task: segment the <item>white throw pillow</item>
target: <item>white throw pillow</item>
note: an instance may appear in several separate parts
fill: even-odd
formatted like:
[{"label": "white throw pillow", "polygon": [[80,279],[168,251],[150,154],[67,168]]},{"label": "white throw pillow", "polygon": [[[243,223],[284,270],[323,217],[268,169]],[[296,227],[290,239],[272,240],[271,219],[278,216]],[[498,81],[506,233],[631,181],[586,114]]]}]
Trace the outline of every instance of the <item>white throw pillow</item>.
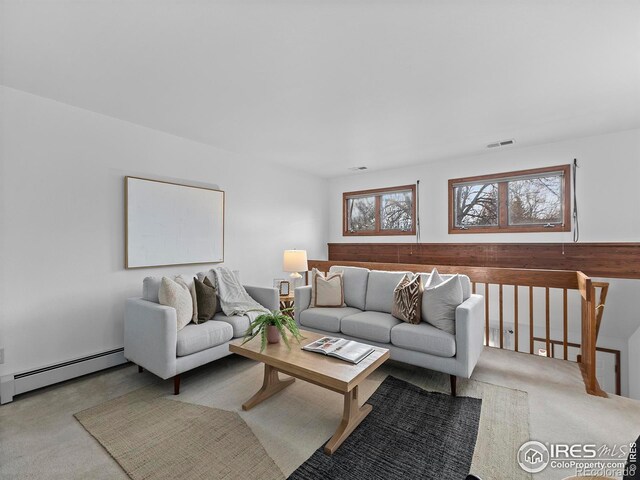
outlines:
[{"label": "white throw pillow", "polygon": [[[444,280],[440,275],[436,268],[434,268],[431,273],[428,280],[427,281],[427,285],[430,285],[430,287],[434,287],[444,282]],[[427,288],[426,284],[424,288]]]},{"label": "white throw pillow", "polygon": [[195,283],[193,277],[190,277],[190,279],[186,279],[181,275],[175,278],[180,278],[188,286],[190,294],[192,298],[193,310],[192,320],[194,323],[198,323],[197,295],[195,288]]},{"label": "white throw pillow", "polygon": [[315,268],[312,271],[312,290],[311,307],[341,307],[345,306],[344,299],[344,285],[342,272],[329,272],[326,277]]},{"label": "white throw pillow", "polygon": [[191,322],[193,315],[193,300],[188,286],[182,278],[177,276],[175,280],[166,277],[162,277],[159,293],[159,300],[160,304],[172,307],[176,310],[177,324],[177,330],[184,328],[187,324]]},{"label": "white throw pillow", "polygon": [[424,320],[435,327],[452,334],[455,334],[455,313],[456,309],[463,301],[463,295],[461,281],[457,274],[443,281],[435,268],[426,284],[423,296],[422,307],[423,320]]}]

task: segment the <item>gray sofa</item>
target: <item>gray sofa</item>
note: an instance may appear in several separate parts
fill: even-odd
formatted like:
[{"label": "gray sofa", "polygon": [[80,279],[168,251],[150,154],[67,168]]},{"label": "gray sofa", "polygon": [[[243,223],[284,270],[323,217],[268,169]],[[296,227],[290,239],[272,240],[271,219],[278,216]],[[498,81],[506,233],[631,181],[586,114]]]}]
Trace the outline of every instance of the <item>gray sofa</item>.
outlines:
[{"label": "gray sofa", "polygon": [[[330,271],[343,271],[345,308],[310,308],[311,286],[295,288],[295,320],[301,328],[319,333],[337,336],[387,348],[392,359],[449,374],[451,379],[451,394],[455,395],[456,377],[470,378],[483,348],[484,322],[483,296],[471,294],[471,284],[468,277],[460,275],[463,292],[463,302],[455,310],[455,335],[439,329],[425,322],[415,325],[400,321],[391,315],[394,289],[406,272],[393,272],[369,270],[364,268],[333,266]],[[422,274],[425,285],[430,274]],[[445,279],[451,275],[440,275]]]},{"label": "gray sofa", "polygon": [[[175,308],[159,304],[158,295],[161,277],[146,277],[143,283],[143,296],[139,298],[130,298],[126,300],[124,316],[124,357],[138,365],[140,370],[145,369],[164,379],[174,377],[174,393],[179,395],[180,385],[180,374],[187,371],[230,354],[228,344],[230,340],[243,336],[249,326],[249,319],[245,316],[227,316],[222,312],[219,301],[217,311],[213,319],[200,324],[190,323],[178,332]],[[250,286],[244,286],[249,295],[260,304],[271,310],[277,309],[279,305],[278,289]],[[208,272],[197,274],[201,278],[212,275]],[[194,277],[185,274],[185,278]]]}]

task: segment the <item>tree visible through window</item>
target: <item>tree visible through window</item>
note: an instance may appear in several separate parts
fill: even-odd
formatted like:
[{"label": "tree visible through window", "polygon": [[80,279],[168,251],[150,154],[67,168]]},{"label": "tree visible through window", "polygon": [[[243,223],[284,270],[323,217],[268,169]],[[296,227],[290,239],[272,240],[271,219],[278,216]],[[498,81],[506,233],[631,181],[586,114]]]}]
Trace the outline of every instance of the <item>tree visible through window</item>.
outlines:
[{"label": "tree visible through window", "polygon": [[554,224],[562,223],[562,175],[556,175],[520,180],[508,181],[508,195],[509,225]]},{"label": "tree visible through window", "polygon": [[348,229],[351,231],[358,231],[375,230],[375,197],[371,196],[367,197],[361,197],[351,198],[347,200],[348,204]]},{"label": "tree visible through window", "polygon": [[570,231],[569,209],[570,210],[569,182],[570,170],[569,165],[562,166],[451,180],[449,181],[450,197],[450,233],[489,232],[509,231],[513,232],[554,231]]},{"label": "tree visible through window", "polygon": [[483,226],[498,225],[498,185],[494,183],[464,185],[455,188],[455,204],[456,226]]},{"label": "tree visible through window", "polygon": [[343,235],[415,235],[415,185],[343,193]]}]

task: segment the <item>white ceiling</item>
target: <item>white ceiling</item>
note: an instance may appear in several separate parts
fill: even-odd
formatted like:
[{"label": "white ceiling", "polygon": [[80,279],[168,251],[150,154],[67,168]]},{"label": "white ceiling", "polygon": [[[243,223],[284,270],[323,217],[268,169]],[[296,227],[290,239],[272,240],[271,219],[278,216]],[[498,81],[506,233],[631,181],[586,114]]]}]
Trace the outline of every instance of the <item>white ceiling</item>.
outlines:
[{"label": "white ceiling", "polygon": [[378,169],[478,153],[491,141],[514,137],[520,146],[640,127],[640,1],[587,0],[399,1],[352,0],[280,1],[143,0],[32,1],[2,0],[2,84],[242,154],[324,176],[346,175],[349,166],[364,165]]}]

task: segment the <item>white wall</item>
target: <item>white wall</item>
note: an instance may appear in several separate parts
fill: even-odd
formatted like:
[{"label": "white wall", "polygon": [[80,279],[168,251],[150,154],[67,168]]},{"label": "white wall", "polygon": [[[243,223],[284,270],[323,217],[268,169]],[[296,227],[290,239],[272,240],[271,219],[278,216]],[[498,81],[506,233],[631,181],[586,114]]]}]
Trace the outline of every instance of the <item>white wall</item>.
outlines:
[{"label": "white wall", "polygon": [[629,365],[631,366],[629,376],[629,395],[631,398],[640,399],[640,328],[638,328],[634,334],[629,339],[628,345],[629,359]]},{"label": "white wall", "polygon": [[[420,180],[421,242],[571,242],[571,232],[453,235],[448,233],[448,179],[571,163],[574,157],[579,161],[577,195],[580,214],[580,242],[636,242],[640,240],[640,216],[637,212],[640,171],[640,129],[583,138],[525,148],[507,148],[471,157],[426,163],[409,167],[363,173],[331,179],[329,185],[329,242],[416,242],[415,236],[342,237],[342,193],[346,191],[410,184]],[[603,279],[610,282],[610,290],[599,341],[600,346],[622,350],[622,374],[623,394],[628,389],[628,365],[640,377],[640,362],[629,362],[627,356],[627,340],[640,324],[640,313],[635,306],[635,300],[640,292],[640,280]],[[527,316],[520,319],[526,324]]]},{"label": "white wall", "polygon": [[148,275],[195,273],[212,265],[124,270],[124,175],[129,175],[217,186],[226,191],[225,264],[240,271],[243,282],[271,286],[273,278],[282,277],[281,265],[282,251],[287,248],[307,249],[311,259],[326,256],[327,224],[326,180],[294,171],[251,162],[215,148],[1,86],[0,233],[0,346],[5,348],[5,364],[0,366],[0,376],[122,346],[123,299],[140,294],[142,279]]},{"label": "white wall", "polygon": [[403,168],[375,171],[336,178],[330,181],[330,242],[413,242],[414,236],[364,237],[342,237],[342,193],[346,191],[408,184],[420,179],[421,238],[423,242],[552,242],[571,241],[571,233],[461,234],[448,235],[448,179],[572,163],[574,158],[578,158],[577,192],[580,215],[580,242],[637,242],[640,238],[640,216],[637,212],[637,193],[640,174],[640,129],[524,148],[507,148],[475,156],[428,163]]}]

